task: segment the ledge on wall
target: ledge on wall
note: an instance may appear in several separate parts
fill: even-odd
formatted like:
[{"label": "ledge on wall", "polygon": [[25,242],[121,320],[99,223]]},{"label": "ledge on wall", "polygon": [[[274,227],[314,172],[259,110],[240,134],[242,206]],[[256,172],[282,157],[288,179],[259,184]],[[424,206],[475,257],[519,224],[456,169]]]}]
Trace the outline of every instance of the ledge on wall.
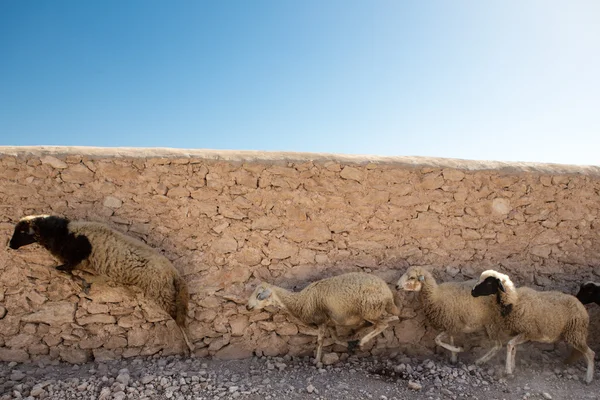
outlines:
[{"label": "ledge on wall", "polygon": [[481,170],[495,170],[505,172],[533,172],[551,174],[575,174],[600,175],[600,166],[584,166],[544,163],[518,162],[484,161],[412,156],[393,156],[351,155],[327,153],[283,152],[194,149],[153,148],[104,147],[70,146],[0,146],[0,156],[13,156],[17,157],[30,155],[41,156],[49,155],[54,156],[83,155],[92,158],[188,158],[236,162],[268,162],[272,163],[285,162],[324,162],[333,161],[350,164],[375,164],[404,165],[418,167],[451,168],[474,171]]}]

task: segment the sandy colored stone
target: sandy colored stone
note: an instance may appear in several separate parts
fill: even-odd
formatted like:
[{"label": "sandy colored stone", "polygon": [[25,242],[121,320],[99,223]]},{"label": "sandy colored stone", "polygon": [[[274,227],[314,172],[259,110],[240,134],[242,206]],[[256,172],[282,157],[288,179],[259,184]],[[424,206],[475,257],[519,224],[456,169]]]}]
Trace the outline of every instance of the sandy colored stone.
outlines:
[{"label": "sandy colored stone", "polygon": [[42,164],[47,164],[51,166],[56,169],[64,169],[68,167],[68,165],[63,161],[55,157],[47,155],[47,156],[42,157],[40,160]]},{"label": "sandy colored stone", "polygon": [[295,242],[302,242],[315,241],[319,243],[324,243],[331,239],[331,232],[327,225],[323,223],[308,221],[304,222],[299,222],[293,227],[286,232],[285,236]]},{"label": "sandy colored stone", "polygon": [[121,199],[112,196],[108,196],[104,198],[103,204],[104,206],[109,208],[116,209],[121,207],[123,203]]},{"label": "sandy colored stone", "polygon": [[150,336],[150,331],[140,328],[133,328],[128,331],[127,336],[127,345],[130,347],[134,347],[143,346],[148,340]]},{"label": "sandy colored stone", "polygon": [[237,261],[241,264],[249,267],[258,265],[262,260],[264,255],[260,250],[253,248],[245,247],[238,252],[235,256]]},{"label": "sandy colored stone", "polygon": [[230,237],[224,237],[216,240],[212,243],[211,248],[212,251],[218,253],[231,253],[236,251],[238,246],[237,242],[234,238]]},{"label": "sandy colored stone", "polygon": [[252,230],[272,230],[278,228],[283,223],[278,218],[271,216],[264,216],[266,217],[261,217],[257,219],[252,222]]},{"label": "sandy colored stone", "polygon": [[268,252],[270,257],[274,259],[285,259],[290,257],[294,255],[298,252],[298,248],[294,245],[290,243],[278,239],[274,239],[269,242],[268,247]]},{"label": "sandy colored stone", "polygon": [[462,171],[455,169],[443,169],[442,174],[444,179],[453,182],[457,182],[462,181],[465,177],[465,173]]},{"label": "sandy colored stone", "polygon": [[20,362],[20,363],[28,361],[29,355],[26,350],[18,349],[9,349],[4,347],[0,347],[0,361],[7,362]]},{"label": "sandy colored stone", "polygon": [[253,355],[253,351],[250,347],[254,345],[249,343],[249,344],[243,343],[235,343],[225,346],[216,352],[214,355],[215,358],[225,360],[231,360],[247,358],[251,357]]},{"label": "sandy colored stone", "polygon": [[50,302],[42,305],[39,310],[31,314],[23,316],[21,320],[25,322],[42,323],[52,325],[58,325],[66,323],[74,322],[75,304],[68,302]]},{"label": "sandy colored stone", "polygon": [[81,364],[87,362],[90,358],[90,354],[88,350],[77,349],[71,348],[68,348],[61,350],[59,354],[63,361],[73,364]]},{"label": "sandy colored stone", "polygon": [[357,168],[347,166],[345,167],[344,167],[340,173],[340,175],[343,179],[352,180],[359,182],[361,182],[364,178],[364,172]]},{"label": "sandy colored stone", "polygon": [[106,314],[94,314],[92,315],[88,315],[77,319],[78,324],[85,326],[89,324],[112,324],[116,323],[116,319],[114,316]]},{"label": "sandy colored stone", "polygon": [[83,164],[78,164],[74,165],[70,165],[68,168],[61,171],[61,178],[64,182],[71,183],[84,184],[91,183],[94,179],[94,173]]},{"label": "sandy colored stone", "polygon": [[246,329],[249,325],[249,321],[247,316],[241,315],[240,315],[229,320],[229,324],[231,328],[231,335],[234,336],[243,336]]},{"label": "sandy colored stone", "polygon": [[497,198],[492,201],[492,208],[493,212],[497,214],[504,215],[508,214],[511,210],[510,201],[507,199],[501,198]]}]

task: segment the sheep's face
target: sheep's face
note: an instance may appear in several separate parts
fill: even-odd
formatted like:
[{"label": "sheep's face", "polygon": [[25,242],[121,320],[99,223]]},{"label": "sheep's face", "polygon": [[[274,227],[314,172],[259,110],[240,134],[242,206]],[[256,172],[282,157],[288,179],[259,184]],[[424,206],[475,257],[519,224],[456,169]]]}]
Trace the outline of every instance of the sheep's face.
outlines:
[{"label": "sheep's face", "polygon": [[473,288],[471,293],[473,297],[488,296],[499,292],[500,291],[504,292],[505,289],[500,279],[496,277],[492,276],[488,276],[482,281],[477,283]]},{"label": "sheep's face", "polygon": [[31,244],[37,242],[37,238],[36,219],[23,219],[19,221],[15,227],[13,235],[9,243],[9,247],[12,249],[17,249],[23,246]]},{"label": "sheep's face", "polygon": [[420,291],[422,288],[422,284],[425,279],[423,272],[418,269],[409,269],[399,280],[396,286],[397,290],[414,291]]},{"label": "sheep's face", "polygon": [[600,285],[593,282],[587,282],[582,284],[576,296],[579,301],[583,304],[587,304],[595,302],[598,303],[600,302]]},{"label": "sheep's face", "polygon": [[259,284],[250,297],[246,306],[247,310],[259,310],[273,304],[273,297],[271,288],[265,283]]}]

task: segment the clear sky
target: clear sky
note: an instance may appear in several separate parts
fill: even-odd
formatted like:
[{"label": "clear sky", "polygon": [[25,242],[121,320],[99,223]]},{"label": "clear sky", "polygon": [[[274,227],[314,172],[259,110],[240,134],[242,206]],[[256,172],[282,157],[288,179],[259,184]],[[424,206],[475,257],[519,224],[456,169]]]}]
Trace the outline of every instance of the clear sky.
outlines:
[{"label": "clear sky", "polygon": [[600,165],[600,0],[475,0],[429,1],[279,0],[167,1],[145,0],[54,0],[50,1],[0,0],[0,145],[75,145],[273,150],[445,157],[515,161],[534,161]]}]

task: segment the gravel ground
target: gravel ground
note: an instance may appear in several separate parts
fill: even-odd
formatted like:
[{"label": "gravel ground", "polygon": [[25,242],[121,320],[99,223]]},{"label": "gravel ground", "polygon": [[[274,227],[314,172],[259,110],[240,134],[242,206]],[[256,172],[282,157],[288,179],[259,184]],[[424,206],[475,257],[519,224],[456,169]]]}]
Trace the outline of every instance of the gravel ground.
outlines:
[{"label": "gravel ground", "polygon": [[386,358],[360,358],[353,356],[336,364],[317,369],[307,357],[259,358],[234,361],[223,361],[200,358],[160,357],[130,359],[112,362],[75,365],[56,363],[49,365],[0,363],[0,400],[17,399],[115,399],[315,399],[376,399],[381,400],[406,399],[600,399],[600,378],[588,385],[583,383],[584,370],[583,361],[572,367],[566,367],[561,361],[564,351],[537,351],[519,353],[516,375],[508,378],[502,374],[504,355],[499,355],[487,365],[482,368],[460,362],[453,366],[448,363],[445,354],[424,358],[410,358],[403,355]]}]

